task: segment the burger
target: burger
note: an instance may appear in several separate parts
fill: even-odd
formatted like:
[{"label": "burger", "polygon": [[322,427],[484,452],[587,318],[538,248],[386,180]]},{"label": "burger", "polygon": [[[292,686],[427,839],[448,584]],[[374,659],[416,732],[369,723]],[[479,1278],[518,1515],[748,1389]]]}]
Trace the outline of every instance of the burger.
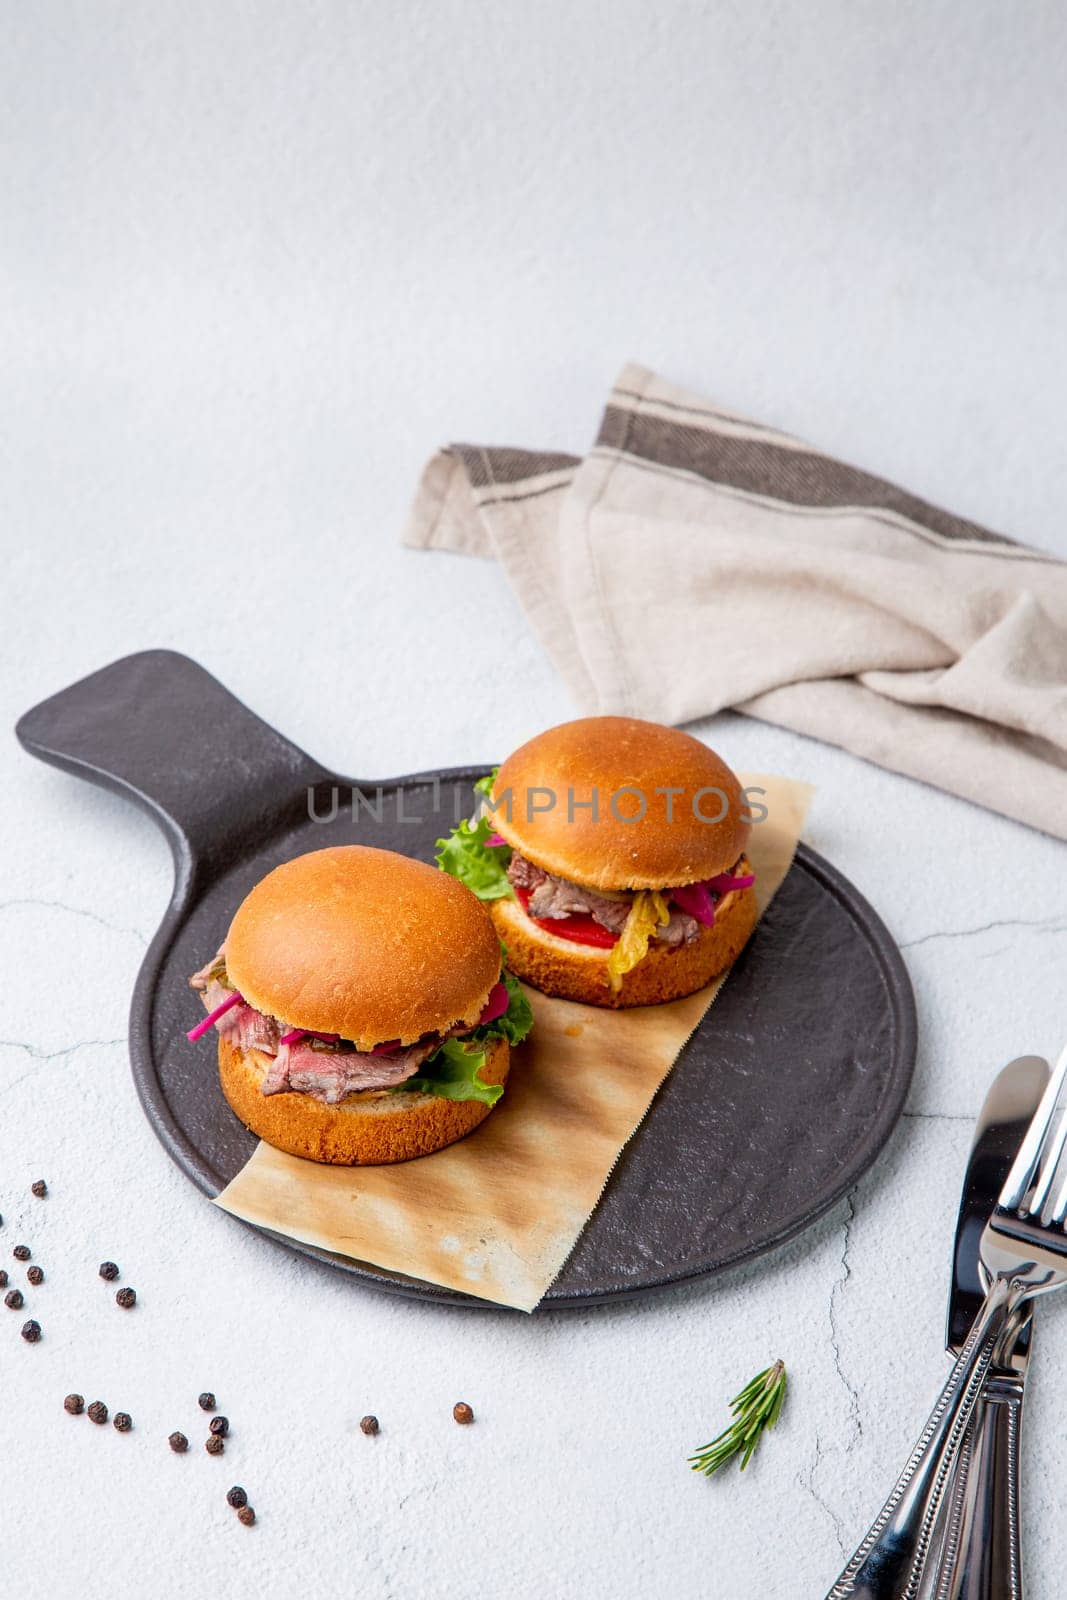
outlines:
[{"label": "burger", "polygon": [[527,742],[476,785],[477,810],[438,843],[437,864],[487,903],[513,972],[545,993],[608,1008],[662,1003],[694,992],[725,970],[743,949],[756,923],[755,877],[745,851],[753,820],[738,778],[710,748],[680,730],[628,717],[606,716],[576,720],[554,727]]},{"label": "burger", "polygon": [[467,888],[424,863],[382,849],[350,846],[321,849],[283,863],[259,882],[242,902],[215,957],[190,979],[208,1014],[188,1035],[192,1041],[215,1028],[221,1088],[231,1108],[252,1132],[283,1151],[320,1162],[347,1165],[397,1162],[431,1153],[468,1134],[486,1118],[505,1090],[511,1046],[525,1037],[533,1021],[529,1003],[519,984],[502,970],[501,945],[486,907]]}]

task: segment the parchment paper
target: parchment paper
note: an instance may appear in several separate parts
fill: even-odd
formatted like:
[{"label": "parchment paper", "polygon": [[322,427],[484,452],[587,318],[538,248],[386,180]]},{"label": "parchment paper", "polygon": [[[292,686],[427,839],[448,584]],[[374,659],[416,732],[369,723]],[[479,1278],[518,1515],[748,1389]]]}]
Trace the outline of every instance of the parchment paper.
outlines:
[{"label": "parchment paper", "polygon": [[[526,1042],[514,1052],[507,1091],[486,1121],[469,1138],[427,1157],[397,1165],[362,1168],[329,1167],[291,1157],[262,1142],[215,1203],[244,1220],[349,1257],[530,1312],[558,1274],[594,1208],[615,1163],[687,1040],[726,980],[728,973],[697,993],[669,1004],[615,1011],[554,999],[528,989],[536,1023]],[[788,872],[813,791],[807,784],[769,775],[741,774],[742,785],[762,788],[769,818],[753,827],[748,853],[756,874],[755,894],[761,916]]]}]

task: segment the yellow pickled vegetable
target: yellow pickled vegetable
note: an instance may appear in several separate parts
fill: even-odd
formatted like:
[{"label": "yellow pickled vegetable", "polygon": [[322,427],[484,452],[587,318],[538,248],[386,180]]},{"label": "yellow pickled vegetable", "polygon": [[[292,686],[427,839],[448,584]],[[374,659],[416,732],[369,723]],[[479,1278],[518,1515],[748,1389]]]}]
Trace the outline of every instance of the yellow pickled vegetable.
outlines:
[{"label": "yellow pickled vegetable", "polygon": [[669,922],[670,912],[667,899],[659,890],[643,890],[636,893],[626,923],[608,958],[607,965],[610,987],[615,991],[619,990],[623,976],[640,962],[647,953],[650,940],[657,928]]}]

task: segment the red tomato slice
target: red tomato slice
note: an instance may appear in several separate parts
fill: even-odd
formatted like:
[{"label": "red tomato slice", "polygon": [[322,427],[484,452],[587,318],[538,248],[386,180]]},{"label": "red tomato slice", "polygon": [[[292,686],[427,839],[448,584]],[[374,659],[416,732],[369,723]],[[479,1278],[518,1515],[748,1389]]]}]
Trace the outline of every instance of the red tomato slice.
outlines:
[{"label": "red tomato slice", "polygon": [[[612,948],[617,941],[617,936],[597,922],[590,916],[583,914],[574,914],[560,919],[531,916],[530,920],[546,931],[579,944],[606,949]],[[515,892],[524,910],[528,911],[528,904],[531,892],[522,888],[516,888]]]}]

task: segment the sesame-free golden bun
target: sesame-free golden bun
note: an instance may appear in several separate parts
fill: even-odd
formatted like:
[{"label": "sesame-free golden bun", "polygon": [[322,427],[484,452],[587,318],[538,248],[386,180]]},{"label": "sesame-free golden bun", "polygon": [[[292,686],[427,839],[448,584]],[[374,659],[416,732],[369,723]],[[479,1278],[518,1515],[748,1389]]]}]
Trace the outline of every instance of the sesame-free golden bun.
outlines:
[{"label": "sesame-free golden bun", "polygon": [[752,888],[727,894],[716,908],[714,927],[702,926],[694,943],[670,947],[653,939],[645,956],[622,977],[619,990],[610,988],[607,961],[610,951],[564,939],[533,920],[516,900],[499,899],[490,906],[498,934],[508,949],[508,968],[518,978],[549,995],[612,1009],[663,1003],[695,992],[727,969],[739,955],[755,927],[757,911]]},{"label": "sesame-free golden bun", "polygon": [[432,866],[387,850],[352,845],[321,849],[282,863],[260,881],[237,909],[225,941],[225,959],[230,980],[251,1006],[296,1028],[340,1034],[364,1051],[389,1040],[413,1043],[428,1033],[442,1033],[459,1023],[475,1026],[500,970],[502,954],[487,908],[463,885]]},{"label": "sesame-free golden bun", "polygon": [[[364,1090],[352,1093],[337,1105],[328,1105],[305,1093],[282,1093],[264,1097],[260,1089],[271,1058],[254,1051],[241,1051],[226,1034],[218,1035],[219,1079],[228,1104],[250,1131],[277,1148],[295,1156],[333,1165],[376,1165],[404,1161],[433,1153],[467,1135],[488,1116],[492,1108],[482,1101],[456,1101],[417,1091]],[[493,1039],[486,1046],[486,1061],[478,1076],[486,1084],[506,1084],[510,1055],[507,1040]]]},{"label": "sesame-free golden bun", "polygon": [[[508,844],[545,871],[602,891],[687,885],[729,870],[743,853],[751,828],[739,779],[713,751],[684,731],[630,717],[606,716],[574,720],[549,729],[520,746],[502,764],[492,789],[495,803],[511,791],[510,818],[504,803],[492,811],[492,824]],[[537,809],[547,804],[546,791],[556,798],[551,809]],[[597,817],[587,805],[596,791]]]}]

